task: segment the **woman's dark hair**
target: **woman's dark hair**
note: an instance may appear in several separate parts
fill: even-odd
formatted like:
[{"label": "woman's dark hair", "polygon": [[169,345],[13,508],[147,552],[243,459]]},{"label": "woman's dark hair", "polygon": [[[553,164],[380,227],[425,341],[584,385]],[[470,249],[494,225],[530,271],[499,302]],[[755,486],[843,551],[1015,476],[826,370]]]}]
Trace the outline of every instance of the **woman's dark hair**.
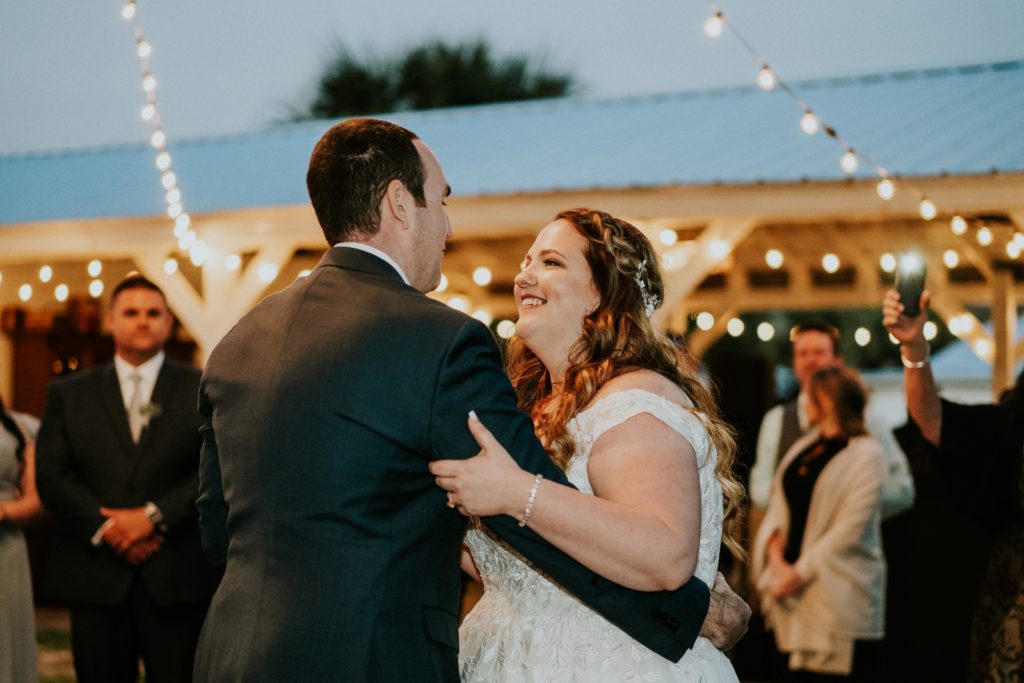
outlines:
[{"label": "woman's dark hair", "polygon": [[0,398],[0,425],[14,437],[17,443],[16,450],[16,458],[19,464],[23,462],[23,455],[26,442],[25,436],[13,418],[7,411],[3,403],[2,398]]}]

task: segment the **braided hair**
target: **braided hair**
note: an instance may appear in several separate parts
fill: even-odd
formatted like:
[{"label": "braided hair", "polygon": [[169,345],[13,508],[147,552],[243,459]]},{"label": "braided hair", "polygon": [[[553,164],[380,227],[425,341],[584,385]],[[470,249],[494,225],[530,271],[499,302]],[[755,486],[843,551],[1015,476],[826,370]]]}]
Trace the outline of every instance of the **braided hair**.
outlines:
[{"label": "braided hair", "polygon": [[649,316],[664,299],[664,288],[656,252],[647,237],[632,224],[600,211],[580,208],[560,212],[555,219],[568,221],[586,240],[585,256],[601,301],[596,309],[584,317],[581,336],[570,349],[569,362],[560,393],[553,393],[551,379],[542,361],[515,336],[509,343],[508,369],[521,408],[529,413],[554,462],[565,470],[576,445],[566,424],[588,404],[604,384],[619,375],[642,368],[657,372],[681,388],[705,417],[704,421],[718,454],[715,474],[721,486],[724,500],[724,542],[737,558],[745,555],[739,540],[739,509],[745,492],[732,471],[736,452],[734,432],[721,418],[714,395],[695,377],[677,348],[655,331]]}]

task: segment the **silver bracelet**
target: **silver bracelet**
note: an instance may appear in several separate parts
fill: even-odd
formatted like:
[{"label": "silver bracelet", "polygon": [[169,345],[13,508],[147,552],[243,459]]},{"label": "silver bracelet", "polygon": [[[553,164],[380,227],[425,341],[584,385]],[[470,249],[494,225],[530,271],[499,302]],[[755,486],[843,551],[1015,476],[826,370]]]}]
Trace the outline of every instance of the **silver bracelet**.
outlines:
[{"label": "silver bracelet", "polygon": [[930,355],[926,346],[926,353],[924,359],[919,361],[912,361],[904,356],[901,346],[900,355],[901,362],[906,369],[921,369],[930,363]]},{"label": "silver bracelet", "polygon": [[530,491],[524,511],[518,523],[519,527],[525,527],[531,515],[539,488],[543,475],[539,473],[535,476],[534,482]]}]

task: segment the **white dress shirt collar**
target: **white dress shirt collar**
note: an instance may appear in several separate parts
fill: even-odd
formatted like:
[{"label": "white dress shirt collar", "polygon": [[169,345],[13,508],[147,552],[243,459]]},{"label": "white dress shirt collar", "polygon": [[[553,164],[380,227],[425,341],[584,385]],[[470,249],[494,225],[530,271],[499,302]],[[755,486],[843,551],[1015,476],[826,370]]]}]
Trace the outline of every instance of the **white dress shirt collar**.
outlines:
[{"label": "white dress shirt collar", "polygon": [[334,248],[343,247],[355,249],[369,253],[383,260],[396,270],[405,284],[411,286],[411,283],[405,273],[395,260],[385,252],[375,247],[359,242],[345,241],[333,245]]},{"label": "white dress shirt collar", "polygon": [[114,362],[126,410],[131,399],[132,385],[130,378],[133,372],[137,372],[141,378],[140,384],[141,400],[143,404],[150,403],[151,396],[160,370],[165,359],[165,353],[161,350],[152,358],[138,366],[134,366],[115,353]]}]

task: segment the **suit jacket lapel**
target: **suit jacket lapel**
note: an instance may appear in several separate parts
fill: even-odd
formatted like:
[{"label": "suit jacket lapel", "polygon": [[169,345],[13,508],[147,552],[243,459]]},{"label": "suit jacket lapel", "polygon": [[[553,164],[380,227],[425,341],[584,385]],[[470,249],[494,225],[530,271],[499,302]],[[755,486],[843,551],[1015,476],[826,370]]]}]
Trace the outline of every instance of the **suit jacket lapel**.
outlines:
[{"label": "suit jacket lapel", "polygon": [[317,267],[333,266],[379,276],[394,280],[401,286],[406,286],[399,273],[387,262],[373,254],[356,249],[345,247],[331,247],[325,253]]},{"label": "suit jacket lapel", "polygon": [[126,456],[130,458],[133,454],[136,446],[133,442],[119,382],[114,364],[110,363],[102,372],[100,379],[100,386],[101,402],[110,419],[112,429]]}]

